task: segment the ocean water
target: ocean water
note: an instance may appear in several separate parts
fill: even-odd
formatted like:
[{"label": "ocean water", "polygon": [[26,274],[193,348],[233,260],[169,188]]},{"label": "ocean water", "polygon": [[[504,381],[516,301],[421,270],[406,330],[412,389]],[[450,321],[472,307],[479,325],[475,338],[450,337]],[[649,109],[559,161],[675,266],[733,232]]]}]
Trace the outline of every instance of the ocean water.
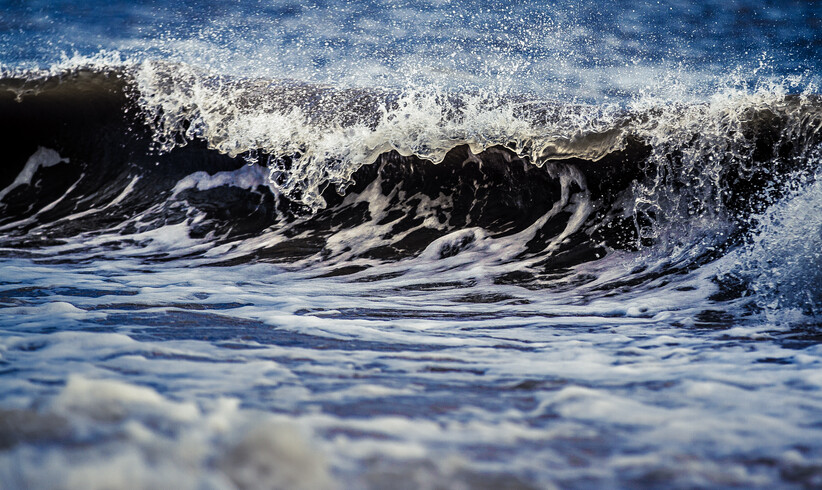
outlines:
[{"label": "ocean water", "polygon": [[815,488],[822,486],[822,186],[822,3],[809,1],[309,2],[0,1],[0,489]]}]

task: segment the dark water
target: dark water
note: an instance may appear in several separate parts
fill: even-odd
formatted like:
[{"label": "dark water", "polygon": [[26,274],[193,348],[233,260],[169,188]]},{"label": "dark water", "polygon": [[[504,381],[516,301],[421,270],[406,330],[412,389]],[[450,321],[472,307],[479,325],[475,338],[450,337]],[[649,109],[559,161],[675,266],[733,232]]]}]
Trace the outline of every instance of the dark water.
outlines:
[{"label": "dark water", "polygon": [[0,143],[5,168],[0,177],[0,477],[1,488],[649,488],[812,487],[822,485],[822,388],[820,335],[822,300],[822,101],[818,94],[822,7],[818,2],[376,3],[4,3],[0,15]]}]

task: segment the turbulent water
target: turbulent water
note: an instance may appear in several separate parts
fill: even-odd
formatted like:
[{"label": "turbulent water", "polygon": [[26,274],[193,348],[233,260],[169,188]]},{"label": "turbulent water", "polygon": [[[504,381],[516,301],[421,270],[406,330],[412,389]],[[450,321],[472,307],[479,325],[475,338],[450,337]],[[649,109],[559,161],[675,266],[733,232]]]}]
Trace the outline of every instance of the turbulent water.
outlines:
[{"label": "turbulent water", "polygon": [[816,2],[428,2],[212,3],[138,4],[115,2],[2,2],[0,27],[0,488],[320,489],[325,488],[810,488],[822,485],[822,98],[817,85],[822,43],[822,5]]}]

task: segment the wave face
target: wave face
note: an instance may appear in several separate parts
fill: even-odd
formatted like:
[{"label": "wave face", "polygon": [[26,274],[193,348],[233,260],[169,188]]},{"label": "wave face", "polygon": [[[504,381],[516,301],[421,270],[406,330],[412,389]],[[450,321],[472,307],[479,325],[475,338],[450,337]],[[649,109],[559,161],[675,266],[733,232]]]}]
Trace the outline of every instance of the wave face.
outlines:
[{"label": "wave face", "polygon": [[822,388],[819,375],[822,302],[822,104],[817,85],[820,8],[815,4],[617,4],[392,3],[356,2],[255,5],[195,1],[166,6],[29,4],[8,6],[0,43],[0,316],[0,480],[4,488],[497,488],[816,487],[822,478]]},{"label": "wave face", "polygon": [[[48,229],[48,240],[75,238],[79,232],[110,235],[113,230],[146,231],[173,223],[184,225],[189,235],[260,255],[262,239],[283,246],[297,235],[312,243],[299,258],[314,261],[342,261],[376,254],[389,261],[420,253],[435,239],[473,227],[518,249],[507,260],[561,255],[564,242],[619,250],[728,247],[745,242],[764,211],[796,190],[797,182],[814,182],[818,166],[822,104],[815,94],[788,94],[781,86],[719,93],[708,102],[685,104],[638,104],[634,107],[574,105],[521,97],[490,98],[487,94],[333,88],[285,80],[235,79],[200,73],[188,66],[150,63],[101,71],[79,69],[41,78],[9,78],[4,81],[5,146],[13,149],[0,200],[5,211],[2,223],[9,241],[19,237],[30,243],[32,229]],[[359,243],[337,247],[335,237],[357,229]]]}]

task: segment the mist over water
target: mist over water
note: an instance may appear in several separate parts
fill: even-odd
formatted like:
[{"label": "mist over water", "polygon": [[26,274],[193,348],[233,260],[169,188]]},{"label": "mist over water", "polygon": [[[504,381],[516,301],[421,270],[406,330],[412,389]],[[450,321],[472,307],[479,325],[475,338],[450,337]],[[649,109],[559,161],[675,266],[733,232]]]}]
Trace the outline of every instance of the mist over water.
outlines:
[{"label": "mist over water", "polygon": [[817,2],[312,2],[159,3],[5,2],[0,13],[0,314],[0,488],[730,488],[810,488],[822,485],[822,351],[819,344],[822,269],[822,192],[819,181],[822,108],[818,90],[822,8]]}]

